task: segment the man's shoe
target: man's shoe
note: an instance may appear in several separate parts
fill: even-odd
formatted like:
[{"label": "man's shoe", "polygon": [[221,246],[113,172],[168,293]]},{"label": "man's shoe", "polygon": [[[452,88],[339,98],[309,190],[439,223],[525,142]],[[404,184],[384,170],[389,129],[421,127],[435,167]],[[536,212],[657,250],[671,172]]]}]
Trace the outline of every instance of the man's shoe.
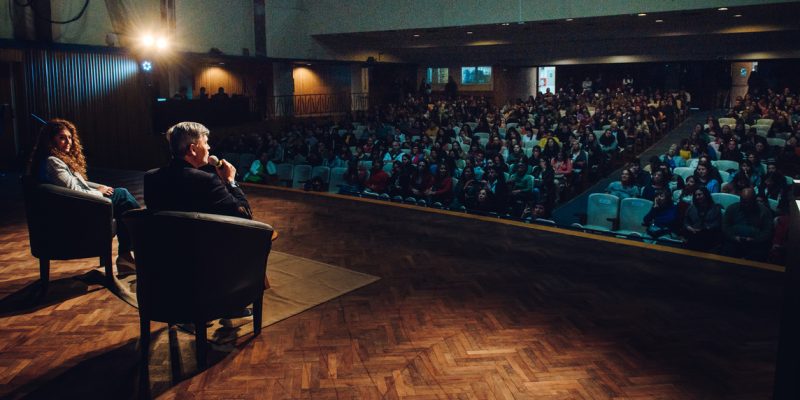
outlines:
[{"label": "man's shoe", "polygon": [[118,256],[115,263],[117,267],[117,273],[120,275],[128,275],[135,272],[136,268],[135,260],[133,258],[130,254],[125,254]]},{"label": "man's shoe", "polygon": [[219,321],[222,326],[228,328],[233,328],[238,327],[244,325],[249,322],[245,318],[252,317],[253,314],[251,310],[247,308],[235,312],[227,315],[220,319]]},{"label": "man's shoe", "polygon": [[234,312],[224,315],[222,318],[227,319],[231,319],[244,318],[249,317],[253,315],[252,311],[248,308],[243,308],[245,309],[238,310]]}]

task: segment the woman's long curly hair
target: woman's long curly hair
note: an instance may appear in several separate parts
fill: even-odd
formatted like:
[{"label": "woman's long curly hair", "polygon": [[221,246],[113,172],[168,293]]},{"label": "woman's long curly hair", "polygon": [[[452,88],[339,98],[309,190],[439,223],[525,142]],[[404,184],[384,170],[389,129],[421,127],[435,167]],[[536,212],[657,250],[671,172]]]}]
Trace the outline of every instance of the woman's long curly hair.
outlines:
[{"label": "woman's long curly hair", "polygon": [[[86,163],[77,129],[71,122],[63,119],[51,119],[40,131],[39,137],[32,153],[28,168],[28,173],[34,175],[38,175],[38,170],[46,159],[52,155],[60,159],[74,172],[86,179]],[[72,136],[72,144],[68,152],[61,151],[55,144],[54,138],[63,130],[69,131]]]}]

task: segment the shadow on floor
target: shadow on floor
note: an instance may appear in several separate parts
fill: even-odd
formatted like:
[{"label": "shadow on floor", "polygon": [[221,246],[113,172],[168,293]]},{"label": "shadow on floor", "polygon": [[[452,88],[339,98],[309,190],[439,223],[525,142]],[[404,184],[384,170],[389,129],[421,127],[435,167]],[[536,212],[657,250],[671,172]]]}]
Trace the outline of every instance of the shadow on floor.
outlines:
[{"label": "shadow on floor", "polygon": [[102,289],[104,275],[98,270],[91,270],[85,274],[50,281],[47,293],[43,298],[41,282],[37,280],[0,300],[0,317],[30,313],[49,306]]}]

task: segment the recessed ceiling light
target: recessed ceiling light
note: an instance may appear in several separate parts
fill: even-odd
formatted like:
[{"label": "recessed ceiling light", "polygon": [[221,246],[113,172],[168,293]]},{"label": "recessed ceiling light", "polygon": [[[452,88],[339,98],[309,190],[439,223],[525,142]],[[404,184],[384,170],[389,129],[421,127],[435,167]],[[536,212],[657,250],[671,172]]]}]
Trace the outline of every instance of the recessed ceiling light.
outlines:
[{"label": "recessed ceiling light", "polygon": [[421,36],[418,34],[414,34],[413,37],[416,37],[414,38],[419,37]]},{"label": "recessed ceiling light", "polygon": [[662,23],[663,21],[662,19],[658,19],[654,21],[657,23]]},{"label": "recessed ceiling light", "polygon": [[637,14],[640,18],[641,17],[648,15],[645,13],[641,13]]},{"label": "recessed ceiling light", "polygon": [[470,35],[473,34],[473,33],[474,32],[470,31],[465,32]]},{"label": "recessed ceiling light", "polygon": [[729,9],[726,7],[722,7],[718,8],[718,11],[726,11]]},{"label": "recessed ceiling light", "polygon": [[737,14],[733,16],[737,18],[739,17],[743,17],[742,16],[741,14]]},{"label": "recessed ceiling light", "polygon": [[508,26],[511,24],[509,23],[503,23],[500,25],[504,26]]},{"label": "recessed ceiling light", "polygon": [[573,21],[573,18],[567,18],[566,21],[568,22]]}]

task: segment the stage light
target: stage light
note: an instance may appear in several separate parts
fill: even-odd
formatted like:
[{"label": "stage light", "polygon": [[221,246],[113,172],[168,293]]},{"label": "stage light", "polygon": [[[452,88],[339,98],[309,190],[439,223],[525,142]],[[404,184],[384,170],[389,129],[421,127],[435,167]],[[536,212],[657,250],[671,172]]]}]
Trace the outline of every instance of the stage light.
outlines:
[{"label": "stage light", "polygon": [[141,44],[146,47],[151,47],[155,42],[155,40],[152,35],[147,34],[141,37]]},{"label": "stage light", "polygon": [[158,50],[163,50],[167,48],[168,46],[168,42],[166,38],[164,37],[159,37],[156,41],[156,43],[155,44]]},{"label": "stage light", "polygon": [[141,62],[141,67],[143,71],[147,72],[151,72],[153,67],[153,65],[151,61],[146,60]]}]

